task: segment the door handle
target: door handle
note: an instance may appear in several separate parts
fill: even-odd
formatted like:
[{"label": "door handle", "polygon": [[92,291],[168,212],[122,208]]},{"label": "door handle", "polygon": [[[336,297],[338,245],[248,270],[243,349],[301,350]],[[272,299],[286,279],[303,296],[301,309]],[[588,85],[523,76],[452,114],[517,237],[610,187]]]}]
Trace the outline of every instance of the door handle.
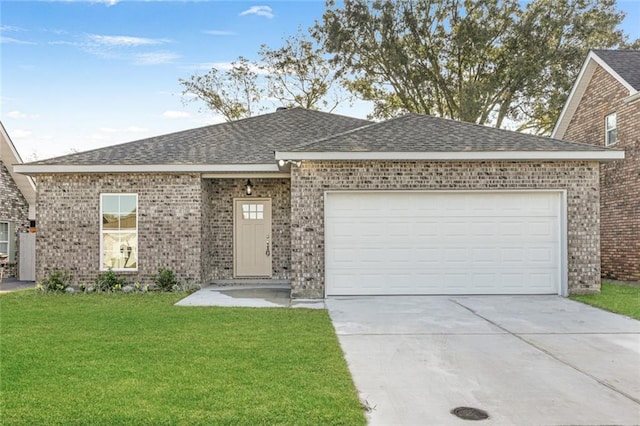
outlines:
[{"label": "door handle", "polygon": [[266,250],[265,254],[266,256],[270,256],[270,245],[269,236],[267,236],[266,241]]}]

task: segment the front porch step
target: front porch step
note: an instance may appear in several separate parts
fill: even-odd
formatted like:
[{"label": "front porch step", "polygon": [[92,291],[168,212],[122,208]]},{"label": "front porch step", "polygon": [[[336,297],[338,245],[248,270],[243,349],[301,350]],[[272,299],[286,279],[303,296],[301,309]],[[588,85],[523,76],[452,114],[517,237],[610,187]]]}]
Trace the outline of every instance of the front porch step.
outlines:
[{"label": "front porch step", "polygon": [[209,285],[218,286],[270,286],[285,287],[285,286],[290,288],[291,284],[291,280],[275,279],[221,279],[217,280],[212,280]]}]

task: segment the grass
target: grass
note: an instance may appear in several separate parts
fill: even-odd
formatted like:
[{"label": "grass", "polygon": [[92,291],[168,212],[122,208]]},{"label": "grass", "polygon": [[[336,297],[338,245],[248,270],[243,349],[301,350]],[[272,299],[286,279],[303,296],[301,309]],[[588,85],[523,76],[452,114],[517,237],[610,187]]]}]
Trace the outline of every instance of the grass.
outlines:
[{"label": "grass", "polygon": [[640,320],[640,287],[636,287],[628,285],[603,282],[601,288],[600,294],[584,295],[577,295],[571,296],[572,299],[616,313],[622,314]]},{"label": "grass", "polygon": [[0,416],[2,424],[126,425],[271,424],[291,425],[318,424],[364,425],[365,418],[328,314],[324,310],[174,307],[174,303],[182,296],[173,294],[46,295],[23,291],[0,296]]}]

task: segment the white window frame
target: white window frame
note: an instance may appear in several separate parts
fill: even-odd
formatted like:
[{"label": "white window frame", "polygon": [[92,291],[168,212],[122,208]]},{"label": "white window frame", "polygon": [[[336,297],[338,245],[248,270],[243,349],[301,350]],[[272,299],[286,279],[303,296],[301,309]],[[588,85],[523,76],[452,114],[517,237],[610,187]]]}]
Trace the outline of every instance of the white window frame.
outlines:
[{"label": "white window frame", "polygon": [[[617,131],[617,115],[615,112],[605,116],[605,146],[609,146],[613,145],[618,142]],[[609,127],[609,117],[613,117],[615,123],[613,127]],[[611,134],[615,134],[615,139],[611,143]]]},{"label": "white window frame", "polygon": [[[137,255],[135,268],[112,268],[104,267],[104,257],[103,236],[105,232],[120,234],[127,234],[136,233],[136,241],[139,236],[138,229],[138,219],[139,215],[138,206],[138,193],[100,193],[100,203],[99,214],[100,232],[99,239],[100,237],[99,250],[99,271],[108,271],[110,268],[112,271],[129,272],[134,272],[138,271],[139,259],[138,243],[135,249]],[[105,231],[103,228],[103,196],[135,196],[136,222],[135,231],[129,230],[109,230]]]},{"label": "white window frame", "polygon": [[10,255],[11,247],[11,226],[9,221],[0,221],[0,224],[6,224],[7,228],[7,240],[0,240],[0,243],[5,243],[7,244],[7,248],[6,252],[4,252],[0,250],[0,253],[2,253],[8,256]]}]

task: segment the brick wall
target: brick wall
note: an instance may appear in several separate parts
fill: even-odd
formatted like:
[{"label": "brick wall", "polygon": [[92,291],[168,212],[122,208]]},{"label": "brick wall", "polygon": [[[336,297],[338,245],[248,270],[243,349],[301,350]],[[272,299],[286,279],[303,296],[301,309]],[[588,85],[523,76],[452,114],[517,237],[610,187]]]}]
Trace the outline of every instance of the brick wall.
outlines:
[{"label": "brick wall", "polygon": [[203,281],[208,282],[214,279],[233,279],[233,199],[238,198],[272,198],[272,256],[273,278],[280,279],[288,279],[291,262],[290,229],[290,188],[289,179],[266,179],[252,178],[253,194],[249,197],[245,193],[247,179],[203,179],[203,261]]},{"label": "brick wall", "polygon": [[6,165],[0,159],[0,221],[9,221],[15,223],[15,233],[12,237],[14,246],[16,248],[15,261],[5,268],[5,276],[12,277],[17,277],[17,267],[19,260],[18,232],[28,232],[29,228],[28,211],[28,204],[27,202],[10,175]]},{"label": "brick wall", "polygon": [[467,190],[566,189],[567,195],[568,237],[568,285],[570,293],[584,293],[597,292],[600,288],[599,223],[599,166],[597,162],[391,162],[305,161],[300,168],[292,167],[291,188],[291,262],[292,293],[294,297],[317,298],[324,296],[324,192],[328,190]]},{"label": "brick wall", "polygon": [[602,276],[606,278],[635,281],[640,279],[640,101],[630,104],[624,103],[623,99],[629,96],[629,91],[603,69],[598,66],[568,127],[563,139],[604,146],[605,131],[604,126],[605,116],[615,112],[617,117],[618,142],[613,147],[624,149],[626,158],[621,161],[603,163],[600,170],[601,188],[601,250]]},{"label": "brick wall", "polygon": [[201,276],[201,180],[199,175],[139,174],[89,174],[85,175],[47,175],[38,177],[37,212],[36,274],[37,280],[41,280],[53,269],[69,269],[76,283],[92,283],[100,271],[100,193],[138,193],[138,249],[139,255],[137,272],[117,272],[132,282],[151,283],[151,277],[161,267],[172,269],[180,280],[199,283]]}]

